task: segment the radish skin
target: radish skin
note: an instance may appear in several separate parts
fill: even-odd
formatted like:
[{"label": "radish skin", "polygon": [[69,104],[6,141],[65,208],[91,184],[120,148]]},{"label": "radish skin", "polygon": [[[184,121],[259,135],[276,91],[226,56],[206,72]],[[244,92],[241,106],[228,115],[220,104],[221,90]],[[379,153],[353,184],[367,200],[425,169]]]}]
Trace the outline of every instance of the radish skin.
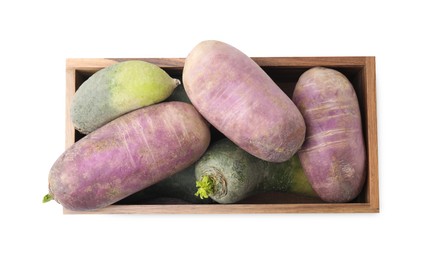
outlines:
[{"label": "radish skin", "polygon": [[225,43],[217,41],[204,41],[197,45],[190,53],[186,59],[183,72],[184,87],[191,102],[196,108],[212,125],[245,151],[261,159],[272,162],[283,162],[291,158],[301,146],[304,140],[305,132],[305,125],[301,114],[291,100],[261,68],[253,60],[237,49]]},{"label": "radish skin", "polygon": [[213,203],[213,201],[209,199],[202,199],[193,195],[197,192],[197,188],[193,185],[196,181],[195,172],[195,164],[192,164],[191,166],[163,180],[124,199],[117,203],[122,204],[135,205],[149,203],[154,200],[162,198],[173,199],[177,199],[187,203],[198,204],[206,204]]},{"label": "radish skin", "polygon": [[303,115],[307,129],[306,139],[301,149],[298,153],[302,165],[313,188],[325,202],[348,202],[355,198],[360,192],[365,181],[365,149],[359,105],[353,86],[345,76],[336,70],[320,67],[315,67],[303,73],[297,82],[292,99]]},{"label": "radish skin", "polygon": [[196,185],[199,189],[195,195],[204,198],[210,197],[215,201],[219,203],[236,203],[256,193],[277,191],[282,192],[290,192],[301,195],[310,196],[316,196],[307,179],[296,155],[286,162],[280,163],[275,163],[264,161],[253,156],[243,150],[227,139],[223,139],[213,144],[196,164],[195,172],[197,181]]},{"label": "radish skin", "polygon": [[78,88],[73,98],[70,110],[70,114],[74,127],[83,134],[87,134],[95,130],[116,118],[120,116],[136,109],[161,102],[171,95],[176,87],[180,84],[180,80],[171,78],[165,71],[155,64],[137,60],[130,60],[117,63],[97,71]]},{"label": "radish skin", "polygon": [[81,139],[64,152],[53,165],[49,174],[49,193],[45,200],[52,198],[68,209],[75,210],[91,210],[107,206],[162,180],[186,168],[199,159],[208,147],[210,140],[210,133],[206,122],[195,109],[192,105],[181,102],[165,102],[133,111],[114,120]]}]

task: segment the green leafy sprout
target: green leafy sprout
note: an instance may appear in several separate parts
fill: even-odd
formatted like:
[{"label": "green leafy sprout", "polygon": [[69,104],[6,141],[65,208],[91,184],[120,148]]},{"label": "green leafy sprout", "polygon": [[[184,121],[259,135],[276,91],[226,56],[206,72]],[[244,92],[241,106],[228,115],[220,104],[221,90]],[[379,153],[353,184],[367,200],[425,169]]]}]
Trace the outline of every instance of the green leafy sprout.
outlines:
[{"label": "green leafy sprout", "polygon": [[52,200],[53,200],[53,196],[50,194],[46,194],[43,198],[43,203],[46,203]]},{"label": "green leafy sprout", "polygon": [[196,193],[195,192],[195,196],[199,196],[202,199],[209,198],[209,195],[213,194],[214,190],[214,182],[211,176],[204,175],[201,179],[200,181],[196,181],[196,186],[198,189]]}]

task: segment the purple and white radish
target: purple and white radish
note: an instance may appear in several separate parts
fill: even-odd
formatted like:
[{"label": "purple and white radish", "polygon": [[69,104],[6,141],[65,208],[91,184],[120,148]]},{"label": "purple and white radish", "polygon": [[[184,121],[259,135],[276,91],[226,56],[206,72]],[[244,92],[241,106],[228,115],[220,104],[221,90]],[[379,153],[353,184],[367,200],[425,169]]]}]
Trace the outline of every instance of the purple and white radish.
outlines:
[{"label": "purple and white radish", "polygon": [[245,151],[261,159],[272,162],[282,162],[291,158],[301,146],[304,140],[305,128],[303,117],[291,100],[259,66],[253,60],[237,49],[223,42],[210,40],[199,43],[190,53],[186,59],[183,72],[184,87],[192,103],[201,114],[219,131]]},{"label": "purple and white radish", "polygon": [[52,167],[49,176],[49,193],[44,200],[54,199],[68,209],[75,210],[91,210],[107,206],[162,180],[186,168],[199,159],[208,147],[210,140],[210,133],[206,122],[192,105],[181,102],[165,102],[136,110],[117,118],[86,136],[74,144],[59,157]]},{"label": "purple and white radish", "polygon": [[355,91],[349,80],[341,73],[335,70],[321,67],[315,67],[303,73],[297,82],[292,99],[303,115],[307,128],[306,139],[301,149],[298,153],[301,163],[314,190],[324,201],[333,202],[347,202],[353,199],[361,192],[365,179],[365,149],[359,105]]}]

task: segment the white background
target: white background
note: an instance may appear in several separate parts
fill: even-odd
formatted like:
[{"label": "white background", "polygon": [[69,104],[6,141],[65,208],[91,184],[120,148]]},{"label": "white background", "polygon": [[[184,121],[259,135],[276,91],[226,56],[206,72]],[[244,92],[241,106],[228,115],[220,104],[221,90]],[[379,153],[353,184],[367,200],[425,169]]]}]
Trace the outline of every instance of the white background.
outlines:
[{"label": "white background", "polygon": [[[0,161],[1,208],[0,223],[0,259],[229,259],[368,259],[394,257],[398,259],[426,259],[425,242],[427,229],[425,207],[427,181],[426,160],[426,61],[426,15],[420,1],[302,1],[248,1],[237,3],[230,1],[134,1],[38,1],[1,1],[0,6]],[[216,39],[232,44],[250,56],[376,56],[380,184],[380,214],[295,214],[263,215],[90,215],[62,215],[62,207],[54,202],[42,205],[41,200],[47,191],[47,175],[52,164],[63,151],[65,136],[65,59],[96,57],[185,57],[194,45],[205,39]]]}]

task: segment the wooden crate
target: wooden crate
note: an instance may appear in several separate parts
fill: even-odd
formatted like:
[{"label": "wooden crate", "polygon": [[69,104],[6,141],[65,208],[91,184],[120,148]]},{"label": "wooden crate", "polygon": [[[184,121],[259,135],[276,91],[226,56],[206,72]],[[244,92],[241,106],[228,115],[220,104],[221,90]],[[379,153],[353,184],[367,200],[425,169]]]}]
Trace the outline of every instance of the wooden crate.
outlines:
[{"label": "wooden crate", "polygon": [[[201,205],[185,204],[170,200],[142,205],[112,205],[105,208],[87,212],[73,211],[64,208],[64,214],[144,214],[153,213],[157,214],[182,213],[190,214],[201,213],[217,214],[230,213],[375,213],[379,212],[379,195],[378,172],[376,98],[375,57],[262,57],[253,58],[287,94],[291,97],[296,83],[300,75],[306,70],[315,66],[323,66],[335,69],[347,76],[355,88],[360,104],[364,134],[367,152],[367,163],[366,167],[367,173],[366,183],[362,192],[356,199],[348,203],[326,203],[316,199],[300,197],[291,194],[275,193],[269,193],[256,195],[237,204],[224,205],[218,204]],[[85,80],[95,72],[107,66],[130,59],[68,59],[66,65],[66,148],[84,136],[74,130],[69,112],[71,101],[76,90]],[[142,60],[156,64],[165,70],[172,77],[181,79],[185,58],[139,58]]]}]

